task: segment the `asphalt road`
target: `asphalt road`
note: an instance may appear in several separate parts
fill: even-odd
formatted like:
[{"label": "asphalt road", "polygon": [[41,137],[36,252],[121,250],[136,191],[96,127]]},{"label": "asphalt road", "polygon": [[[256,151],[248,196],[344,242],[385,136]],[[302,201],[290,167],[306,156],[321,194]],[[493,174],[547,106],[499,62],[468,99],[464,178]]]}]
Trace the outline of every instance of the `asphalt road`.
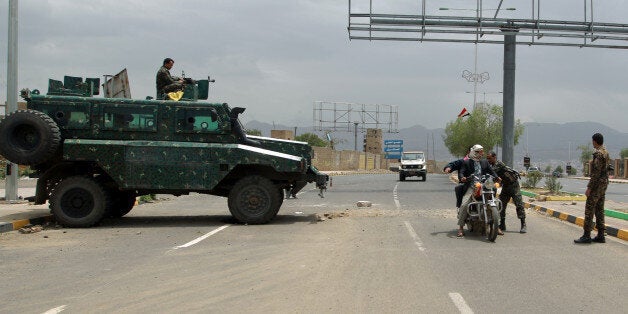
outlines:
[{"label": "asphalt road", "polygon": [[[49,229],[34,234],[0,233],[1,313],[37,313],[134,312],[169,313],[191,312],[318,313],[411,313],[429,312],[448,313],[562,313],[585,312],[624,313],[628,303],[626,296],[628,247],[624,242],[611,239],[605,244],[578,246],[571,241],[582,233],[578,227],[528,211],[528,234],[519,234],[514,208],[508,206],[508,231],[494,243],[487,242],[482,236],[470,234],[462,239],[456,238],[453,186],[444,175],[430,175],[426,182],[412,181],[398,182],[396,174],[342,176],[333,178],[333,185],[322,200],[310,186],[295,199],[286,200],[276,220],[267,225],[235,225],[228,214],[225,199],[195,194],[138,206],[128,216],[118,220],[106,220],[98,227],[87,229]],[[372,201],[372,207],[356,208],[356,201]]]},{"label": "asphalt road", "polygon": [[[605,196],[606,200],[609,200],[617,202],[628,203],[628,184],[610,183],[608,187]],[[584,180],[564,178],[560,178],[559,181],[563,187],[562,191],[584,194],[589,180]],[[543,179],[539,186],[545,184]]]}]

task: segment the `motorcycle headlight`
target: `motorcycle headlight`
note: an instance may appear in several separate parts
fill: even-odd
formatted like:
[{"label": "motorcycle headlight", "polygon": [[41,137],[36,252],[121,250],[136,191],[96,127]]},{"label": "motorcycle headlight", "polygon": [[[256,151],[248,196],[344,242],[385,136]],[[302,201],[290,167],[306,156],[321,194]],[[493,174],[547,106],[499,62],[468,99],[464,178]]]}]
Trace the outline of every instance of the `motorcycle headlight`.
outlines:
[{"label": "motorcycle headlight", "polygon": [[495,188],[495,182],[492,180],[491,179],[487,180],[484,184],[484,187],[487,189],[491,190],[491,189]]}]

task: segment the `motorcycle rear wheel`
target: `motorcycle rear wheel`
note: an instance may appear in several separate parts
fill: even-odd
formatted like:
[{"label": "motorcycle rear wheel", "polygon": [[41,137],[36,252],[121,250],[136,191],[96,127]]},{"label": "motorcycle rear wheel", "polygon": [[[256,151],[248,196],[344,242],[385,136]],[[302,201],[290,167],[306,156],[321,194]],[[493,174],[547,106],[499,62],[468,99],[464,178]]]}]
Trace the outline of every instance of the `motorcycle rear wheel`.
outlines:
[{"label": "motorcycle rear wheel", "polygon": [[495,242],[496,238],[497,238],[499,221],[498,218],[499,216],[498,209],[496,206],[492,206],[488,208],[491,215],[487,224],[488,236],[488,240],[492,242]]}]

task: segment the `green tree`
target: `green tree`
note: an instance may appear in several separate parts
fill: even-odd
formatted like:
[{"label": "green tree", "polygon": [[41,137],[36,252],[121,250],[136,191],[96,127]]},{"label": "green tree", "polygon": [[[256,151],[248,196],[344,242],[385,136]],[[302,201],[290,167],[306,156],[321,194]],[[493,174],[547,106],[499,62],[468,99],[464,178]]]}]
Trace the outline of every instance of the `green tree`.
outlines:
[{"label": "green tree", "polygon": [[547,165],[544,170],[545,173],[550,173],[551,171],[551,165]]},{"label": "green tree", "polygon": [[620,157],[621,159],[628,158],[628,148],[623,148],[625,149],[622,149],[620,153]]},{"label": "green tree", "polygon": [[561,165],[559,165],[555,168],[554,172],[555,171],[562,174],[563,173],[563,169]]},{"label": "green tree", "polygon": [[[486,104],[475,108],[467,118],[459,118],[453,121],[447,123],[443,137],[444,142],[450,153],[455,156],[465,156],[468,152],[469,147],[475,144],[481,144],[487,151],[502,143],[503,110],[501,106]],[[516,145],[520,136],[523,132],[524,128],[521,122],[518,119],[515,124],[514,143]]]},{"label": "green tree", "polygon": [[593,150],[592,146],[588,144],[586,145],[582,145],[578,146],[578,148],[581,152],[580,159],[580,161],[583,166],[583,174],[588,177],[588,169],[587,165],[592,158]]},{"label": "green tree", "polygon": [[295,137],[295,140],[305,142],[312,146],[321,147],[325,147],[327,146],[327,142],[315,134],[311,133],[304,133],[300,135]]},{"label": "green tree", "polygon": [[256,129],[248,129],[245,131],[247,135],[260,136],[262,136],[262,132],[260,130]]}]

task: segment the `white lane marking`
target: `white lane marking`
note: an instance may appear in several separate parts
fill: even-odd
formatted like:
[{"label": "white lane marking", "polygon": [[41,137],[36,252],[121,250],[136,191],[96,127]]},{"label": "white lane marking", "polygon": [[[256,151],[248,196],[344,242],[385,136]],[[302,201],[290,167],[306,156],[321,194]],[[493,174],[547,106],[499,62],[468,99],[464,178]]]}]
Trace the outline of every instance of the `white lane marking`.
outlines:
[{"label": "white lane marking", "polygon": [[397,183],[394,188],[393,191],[393,196],[396,208],[399,210],[401,205],[398,199],[398,192],[397,194],[398,184],[400,183]]},{"label": "white lane marking", "polygon": [[474,313],[470,307],[468,306],[463,297],[458,293],[452,292],[448,294],[450,298],[456,306],[460,312],[460,313],[465,314],[472,314]]},{"label": "white lane marking", "polygon": [[185,248],[194,245],[211,236],[215,234],[228,227],[230,226],[228,225],[224,225],[200,237],[185,244],[178,246],[174,247],[173,249]]},{"label": "white lane marking", "polygon": [[415,243],[420,251],[425,251],[425,248],[424,248],[421,240],[411,225],[408,221],[404,221],[405,225],[410,235],[413,239],[415,242]]},{"label": "white lane marking", "polygon": [[63,305],[49,310],[43,313],[44,314],[56,314],[61,312],[65,309],[67,305]]}]

